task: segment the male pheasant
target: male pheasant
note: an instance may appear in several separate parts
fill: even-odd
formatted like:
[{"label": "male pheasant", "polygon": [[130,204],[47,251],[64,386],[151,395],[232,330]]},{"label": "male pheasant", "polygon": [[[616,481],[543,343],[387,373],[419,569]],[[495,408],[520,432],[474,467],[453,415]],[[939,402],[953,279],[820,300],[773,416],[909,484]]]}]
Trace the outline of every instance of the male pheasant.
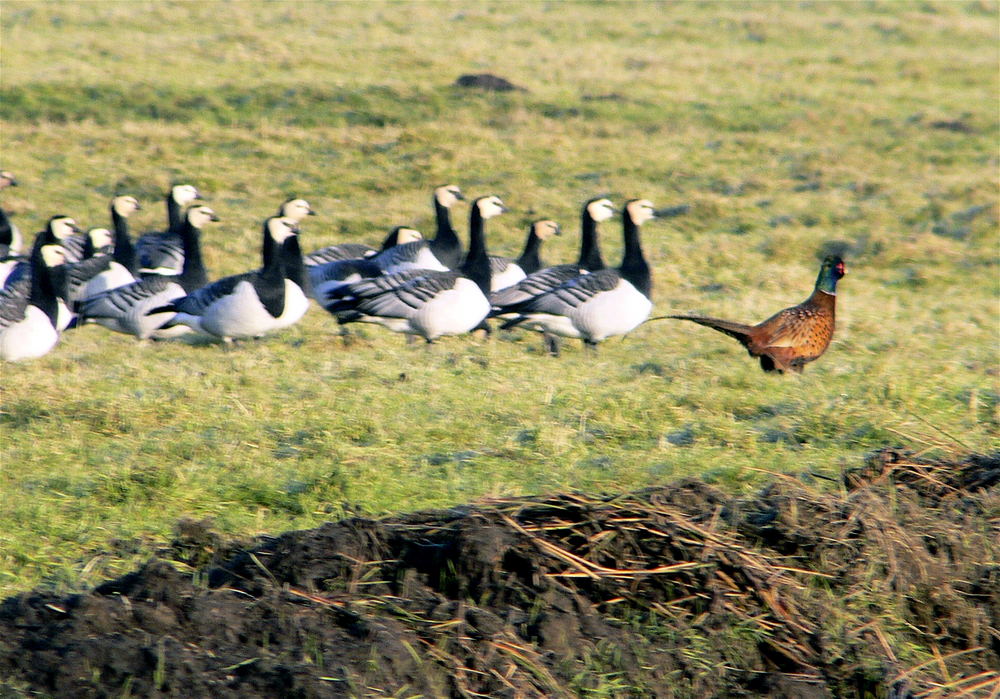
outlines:
[{"label": "male pheasant", "polygon": [[783,310],[754,326],[708,317],[689,315],[672,315],[667,317],[688,320],[715,329],[737,339],[752,357],[759,357],[762,369],[767,372],[775,371],[782,373],[789,370],[801,374],[805,364],[819,358],[827,349],[834,333],[835,321],[836,284],[846,273],[845,264],[839,256],[829,256],[823,261],[813,293],[803,303]]}]

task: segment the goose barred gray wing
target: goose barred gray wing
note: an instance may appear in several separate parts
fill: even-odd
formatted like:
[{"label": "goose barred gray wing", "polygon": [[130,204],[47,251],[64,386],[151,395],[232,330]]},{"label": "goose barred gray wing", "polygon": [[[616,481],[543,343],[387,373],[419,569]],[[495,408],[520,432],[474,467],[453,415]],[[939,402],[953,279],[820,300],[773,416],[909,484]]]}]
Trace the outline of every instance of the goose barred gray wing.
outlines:
[{"label": "goose barred gray wing", "polygon": [[30,281],[3,289],[0,293],[0,329],[5,329],[24,319],[30,290]]},{"label": "goose barred gray wing", "polygon": [[328,291],[326,295],[327,300],[342,299],[360,299],[372,297],[399,287],[415,279],[429,275],[428,270],[408,270],[401,272],[375,276],[345,285]]},{"label": "goose barred gray wing", "polygon": [[438,260],[425,240],[419,240],[394,246],[380,252],[371,258],[383,271],[389,274],[402,271],[417,269],[436,271],[448,271],[447,267]]},{"label": "goose barred gray wing", "polygon": [[377,250],[367,245],[358,243],[345,243],[330,246],[317,250],[303,257],[306,266],[317,266],[336,261],[342,261],[369,257],[376,254]]},{"label": "goose barred gray wing", "polygon": [[113,331],[131,335],[141,339],[170,337],[187,332],[189,328],[165,330],[161,327],[173,317],[172,313],[147,314],[148,312],[185,296],[185,291],[173,276],[152,275],[126,285],[112,289],[79,302],[76,307],[79,325],[93,322]]},{"label": "goose barred gray wing", "polygon": [[491,255],[489,257],[491,273],[494,275],[502,274],[511,264],[515,262],[513,258]]},{"label": "goose barred gray wing", "polygon": [[365,279],[382,275],[381,269],[375,264],[364,258],[337,260],[313,266],[307,268],[313,298],[319,301],[326,300],[328,292],[345,285],[361,281]]},{"label": "goose barred gray wing", "polygon": [[565,282],[559,286],[524,303],[517,306],[515,310],[520,312],[545,313],[555,315],[566,315],[601,293],[615,290],[623,279],[617,270],[606,270],[580,275]]},{"label": "goose barred gray wing", "polygon": [[516,304],[522,303],[547,292],[576,277],[587,274],[586,270],[576,264],[567,264],[546,268],[529,275],[524,279],[510,287],[493,292],[490,299],[495,314],[506,312],[508,308]]},{"label": "goose barred gray wing", "polygon": [[78,303],[77,308],[80,315],[86,318],[113,318],[127,314],[144,302],[153,298],[167,291],[180,290],[179,296],[183,296],[183,289],[174,281],[167,277],[155,275],[82,300]]},{"label": "goose barred gray wing", "polygon": [[[463,276],[458,272],[434,272],[415,277],[397,286],[377,291],[373,286],[368,287],[367,293],[355,296],[351,299],[345,299],[345,305],[349,305],[350,309],[365,315],[400,318],[409,316],[414,310],[418,309],[431,300],[441,292],[454,288],[457,280]],[[383,281],[383,277],[372,281]]]},{"label": "goose barred gray wing", "polygon": [[166,232],[147,234],[140,237],[136,243],[136,252],[139,262],[141,272],[150,274],[177,275],[182,271],[184,260],[184,250],[182,237],[175,233]]},{"label": "goose barred gray wing", "polygon": [[66,259],[68,263],[75,263],[84,260],[87,237],[83,235],[76,234],[62,239],[58,242],[66,251]]},{"label": "goose barred gray wing", "polygon": [[112,258],[106,255],[99,255],[66,266],[66,280],[67,302],[71,303],[80,300],[87,283],[98,274],[107,270],[112,262]]},{"label": "goose barred gray wing", "polygon": [[183,298],[179,299],[172,304],[177,311],[194,315],[201,315],[215,302],[233,293],[240,282],[247,282],[253,284],[259,272],[253,271],[222,278],[189,294]]}]

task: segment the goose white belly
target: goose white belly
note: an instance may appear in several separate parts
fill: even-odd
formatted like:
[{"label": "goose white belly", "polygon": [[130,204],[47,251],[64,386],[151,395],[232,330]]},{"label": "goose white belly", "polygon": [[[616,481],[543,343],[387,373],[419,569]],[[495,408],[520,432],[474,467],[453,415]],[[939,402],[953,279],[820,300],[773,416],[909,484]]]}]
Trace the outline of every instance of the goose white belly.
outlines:
[{"label": "goose white belly", "polygon": [[197,316],[182,313],[178,313],[174,320],[207,333],[224,338],[239,338],[258,337],[276,328],[276,318],[269,313],[260,301],[252,284],[247,281],[240,281],[230,293],[218,299]]},{"label": "goose white belly", "polygon": [[514,263],[510,263],[503,271],[497,274],[493,274],[491,278],[491,291],[495,291],[512,286],[523,279],[527,276],[521,267]]},{"label": "goose white belly", "polygon": [[479,325],[486,317],[490,310],[489,301],[475,282],[464,277],[456,280],[455,286],[440,293],[416,310],[411,316],[411,325],[413,332],[431,340],[444,335],[459,335],[470,331]]},{"label": "goose white belly", "polygon": [[297,322],[304,316],[308,309],[309,305],[309,300],[300,287],[292,281],[285,279],[285,302],[284,309],[280,316],[275,320],[275,329],[279,329],[291,326]]},{"label": "goose white belly", "polygon": [[598,293],[565,315],[537,313],[527,313],[527,320],[520,324],[527,328],[544,331],[561,336],[599,342],[609,337],[627,334],[647,320],[652,309],[652,301],[627,281],[621,278],[614,289]]},{"label": "goose white belly", "polygon": [[36,306],[28,305],[25,310],[25,317],[20,321],[9,326],[0,333],[0,359],[7,361],[19,361],[37,358],[45,355],[54,347],[59,338],[59,334],[46,314]]},{"label": "goose white belly", "polygon": [[61,298],[57,298],[57,303],[56,327],[59,332],[66,330],[72,322],[75,315]]},{"label": "goose white belly", "polygon": [[582,338],[595,342],[599,342],[609,337],[627,334],[647,320],[652,308],[652,301],[630,283],[622,278],[613,290],[601,293],[580,306],[571,317]]}]

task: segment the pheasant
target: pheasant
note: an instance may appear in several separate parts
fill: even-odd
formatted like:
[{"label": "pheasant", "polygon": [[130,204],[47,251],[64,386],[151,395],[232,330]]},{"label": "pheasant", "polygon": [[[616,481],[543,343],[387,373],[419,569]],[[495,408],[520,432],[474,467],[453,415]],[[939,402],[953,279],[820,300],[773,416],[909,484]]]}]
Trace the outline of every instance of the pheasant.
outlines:
[{"label": "pheasant", "polygon": [[671,315],[666,317],[691,321],[714,329],[736,338],[747,350],[752,357],[759,357],[762,369],[766,372],[802,372],[805,364],[819,358],[827,349],[834,333],[835,321],[836,284],[846,273],[845,264],[839,256],[829,256],[823,261],[813,293],[803,303],[783,310],[754,326],[708,317],[689,315]]}]

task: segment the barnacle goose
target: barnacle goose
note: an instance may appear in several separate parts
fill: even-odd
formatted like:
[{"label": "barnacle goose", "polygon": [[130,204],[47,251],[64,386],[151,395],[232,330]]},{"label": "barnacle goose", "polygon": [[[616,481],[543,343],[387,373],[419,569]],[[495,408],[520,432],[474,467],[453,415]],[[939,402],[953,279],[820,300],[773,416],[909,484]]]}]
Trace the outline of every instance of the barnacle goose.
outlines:
[{"label": "barnacle goose", "polygon": [[[624,253],[621,265],[617,268],[600,270],[570,279],[554,289],[510,308],[518,315],[502,324],[501,329],[522,325],[555,335],[582,339],[586,347],[593,349],[600,342],[608,337],[626,334],[647,320],[652,309],[650,268],[643,254],[639,233],[639,226],[658,215],[652,203],[644,199],[634,199],[626,203],[622,216],[623,223]],[[558,352],[558,347],[550,347],[550,351]]]},{"label": "barnacle goose", "polygon": [[60,214],[50,217],[42,234],[46,245],[58,245],[63,248],[65,261],[69,263],[78,262],[84,258],[84,250],[87,244],[87,236],[72,217]]},{"label": "barnacle goose", "polygon": [[[382,269],[367,257],[360,257],[351,259],[335,260],[323,264],[307,267],[312,289],[311,296],[319,302],[325,301],[329,292],[343,285],[359,281],[363,279],[382,275]],[[392,230],[383,243],[382,250],[388,249],[397,245],[422,240],[420,231],[404,226],[398,226]]]},{"label": "barnacle goose", "polygon": [[434,239],[417,241],[399,245],[371,256],[372,260],[386,274],[412,270],[425,270],[446,271],[458,268],[462,263],[463,255],[461,243],[451,223],[450,210],[454,203],[465,198],[459,188],[453,185],[443,185],[434,189],[434,198],[435,214],[437,227]]},{"label": "barnacle goose", "polygon": [[174,276],[151,275],[86,299],[77,304],[78,324],[96,323],[116,332],[133,335],[140,339],[166,339],[190,332],[190,327],[179,325],[163,330],[162,326],[174,315],[164,313],[148,315],[150,311],[194,291],[208,283],[200,248],[200,231],[208,223],[220,220],[212,209],[206,206],[195,206],[188,210],[180,230],[184,251],[184,258],[181,274]]},{"label": "barnacle goose", "polygon": [[167,325],[183,324],[202,332],[216,336],[228,343],[235,339],[258,337],[296,322],[306,312],[308,301],[301,287],[288,278],[291,271],[289,263],[297,261],[301,267],[301,250],[296,246],[286,245],[288,239],[297,236],[298,224],[292,218],[274,216],[268,219],[264,227],[264,265],[261,269],[220,279],[186,296],[151,311],[151,313],[168,312],[176,313]]},{"label": "barnacle goose", "polygon": [[[56,215],[49,218],[44,230],[36,234],[36,243],[43,245],[60,245],[63,249],[64,262],[70,261],[70,257],[63,243],[81,232],[74,219],[64,215]],[[3,284],[5,288],[23,283],[25,292],[27,289],[27,281],[31,275],[32,266],[29,259],[19,257],[3,279]],[[82,255],[74,258],[74,262],[80,260]],[[83,245],[79,248],[82,254]]]},{"label": "barnacle goose", "polygon": [[543,242],[554,235],[561,235],[561,229],[555,221],[547,220],[539,220],[531,224],[521,256],[516,259],[491,255],[491,290],[495,291],[511,286],[543,267],[539,254],[540,247]]},{"label": "barnacle goose", "polygon": [[142,274],[178,275],[183,266],[184,256],[184,248],[180,233],[185,220],[183,213],[185,206],[203,198],[196,187],[186,184],[172,186],[166,197],[168,227],[166,231],[143,234],[136,242],[136,249]]},{"label": "barnacle goose", "polygon": [[142,208],[135,196],[121,195],[111,199],[110,210],[114,233],[113,248],[113,258],[107,270],[100,273],[89,282],[83,293],[83,299],[110,289],[134,282],[139,272],[135,248],[129,234],[128,217]]},{"label": "barnacle goose", "polygon": [[83,253],[83,259],[77,262],[67,263],[64,267],[66,277],[64,290],[61,294],[66,302],[72,307],[75,303],[88,296],[87,292],[90,284],[98,275],[108,271],[115,260],[108,254],[113,244],[113,238],[111,232],[105,228],[91,228],[86,235],[86,241]]},{"label": "barnacle goose", "polygon": [[476,199],[471,206],[469,252],[460,269],[453,271],[423,271],[413,270],[363,281],[341,287],[332,292],[333,300],[324,305],[341,323],[366,322],[379,324],[393,331],[422,337],[430,344],[440,336],[463,334],[479,327],[489,313],[490,265],[485,243],[485,221],[507,210],[498,196],[487,196]]},{"label": "barnacle goose", "polygon": [[541,269],[528,275],[525,279],[509,287],[497,291],[491,294],[491,301],[494,311],[491,315],[498,316],[508,312],[507,307],[526,301],[557,286],[567,280],[575,277],[582,273],[597,271],[605,268],[598,240],[598,224],[612,217],[615,213],[614,204],[606,197],[597,197],[587,201],[582,208],[581,219],[581,246],[578,261],[574,264],[558,265]]},{"label": "barnacle goose", "polygon": [[29,292],[25,295],[13,294],[11,289],[0,292],[0,360],[19,361],[41,357],[49,352],[58,341],[60,331],[57,325],[58,303],[51,273],[52,269],[64,263],[66,255],[60,245],[45,245],[40,236],[36,240],[30,259],[32,270]]},{"label": "barnacle goose", "polygon": [[[598,224],[611,218],[617,212],[612,202],[606,197],[600,196],[586,200],[581,210],[581,245],[578,259],[575,264],[566,264],[547,267],[527,275],[525,279],[491,294],[491,317],[513,318],[510,308],[542,294],[579,275],[604,269],[605,265],[600,250],[598,235]],[[543,331],[544,340],[547,350],[552,354],[558,354],[558,338]]]}]

